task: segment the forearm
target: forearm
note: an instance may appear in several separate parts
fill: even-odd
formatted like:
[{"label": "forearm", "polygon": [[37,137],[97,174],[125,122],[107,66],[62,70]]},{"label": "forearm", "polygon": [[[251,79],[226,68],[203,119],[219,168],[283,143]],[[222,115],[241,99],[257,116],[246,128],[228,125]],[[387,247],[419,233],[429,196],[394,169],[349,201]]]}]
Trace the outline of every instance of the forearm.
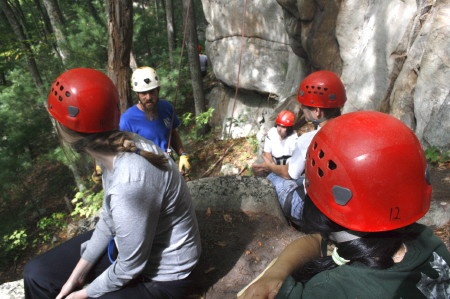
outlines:
[{"label": "forearm", "polygon": [[265,154],[267,153],[264,153],[263,157],[265,166],[269,172],[271,172],[285,179],[291,179],[288,172],[288,165],[278,165],[274,163],[272,159],[272,155],[269,156],[271,157],[267,157]]},{"label": "forearm", "polygon": [[285,279],[297,269],[307,262],[319,257],[321,254],[321,239],[320,235],[307,235],[294,241],[284,249],[280,255],[271,264],[258,278],[240,292],[238,294],[238,299],[259,298],[274,298],[278,292]]},{"label": "forearm", "polygon": [[264,152],[263,154],[263,158],[266,162],[266,163],[270,161],[273,163],[271,164],[274,164],[272,158],[272,154],[269,152]]},{"label": "forearm", "polygon": [[290,244],[281,252],[273,266],[267,272],[271,275],[275,274],[280,277],[282,276],[285,278],[292,273],[297,269],[306,263],[321,256],[321,237],[317,234],[312,235],[306,235],[297,239]]},{"label": "forearm", "polygon": [[63,286],[61,291],[55,299],[70,298],[88,298],[87,293],[85,289],[81,289],[80,291],[76,291],[83,286],[85,282],[86,277],[94,265],[85,260],[86,259],[81,258],[75,267],[71,274],[69,278]]},{"label": "forearm", "polygon": [[177,154],[177,155],[181,156],[182,153],[185,153],[185,150],[182,143],[181,138],[178,133],[176,129],[174,129],[172,130],[171,139],[171,146],[173,149]]},{"label": "forearm", "polygon": [[76,281],[84,283],[86,277],[91,269],[93,265],[87,261],[85,259],[81,258],[74,269],[69,279],[69,280]]},{"label": "forearm", "polygon": [[321,237],[317,234],[312,235],[306,235],[294,241],[290,244],[281,252],[276,261],[271,268],[268,269],[265,275],[274,277],[278,277],[283,280],[297,269],[306,263],[321,256]]},{"label": "forearm", "polygon": [[291,178],[288,172],[288,165],[284,165],[268,164],[267,167],[268,167],[270,172],[272,172],[281,177],[288,180],[291,179]]}]

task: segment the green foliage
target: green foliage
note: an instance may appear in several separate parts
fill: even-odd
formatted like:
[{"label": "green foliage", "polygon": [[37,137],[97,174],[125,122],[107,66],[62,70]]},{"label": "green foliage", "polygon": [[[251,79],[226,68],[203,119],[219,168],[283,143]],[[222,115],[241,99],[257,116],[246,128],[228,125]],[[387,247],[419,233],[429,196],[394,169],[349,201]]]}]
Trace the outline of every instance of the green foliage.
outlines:
[{"label": "green foliage", "polygon": [[[103,14],[99,14],[102,18],[100,23],[94,19],[93,14],[86,14],[86,7],[72,5],[73,10],[68,21],[68,27],[70,30],[66,37],[71,51],[67,67],[68,69],[76,67],[86,67],[98,69],[105,69],[107,58],[108,53],[107,52],[108,36],[105,32],[106,16]],[[104,9],[103,5],[97,4],[100,11]]]},{"label": "green foliage", "polygon": [[[211,118],[214,111],[214,108],[209,108],[208,110],[194,117],[193,113],[189,112],[185,113],[181,116],[181,122],[183,126],[189,128],[183,135],[186,138],[194,141],[199,138],[198,137],[196,133],[197,131],[202,129],[204,126],[208,124]],[[201,138],[205,138],[207,136],[201,136]]]},{"label": "green foliage", "polygon": [[133,43],[138,65],[143,65],[138,62],[145,62],[150,66],[156,66],[160,62],[158,55],[167,51],[168,47],[167,38],[167,34],[165,22],[164,10],[155,11],[154,6],[150,6],[144,9],[141,7],[134,9],[133,36]]},{"label": "green foliage", "polygon": [[197,117],[196,115],[195,121],[196,119],[196,124],[202,126],[208,124],[213,115],[213,112],[216,110],[213,108],[209,108],[206,112],[200,113]]},{"label": "green foliage", "polygon": [[73,216],[79,216],[83,217],[88,218],[94,215],[101,208],[104,192],[102,189],[100,192],[95,192],[91,190],[87,190],[82,192],[77,192],[75,196],[72,200],[72,202],[75,206],[74,211],[70,214]]},{"label": "green foliage", "polygon": [[2,122],[0,129],[0,170],[0,193],[2,197],[18,177],[16,174],[26,172],[33,164],[40,155],[48,153],[57,145],[57,141],[52,134],[52,127],[50,119],[46,110],[43,104],[43,99],[35,96],[31,96],[35,90],[28,73],[23,73],[17,70],[10,73],[9,78],[13,85],[0,87],[0,118]]},{"label": "green foliage", "polygon": [[181,118],[181,123],[182,121],[183,126],[190,126],[194,125],[198,127],[195,128],[199,128],[208,123],[212,117],[213,113],[215,109],[213,108],[209,108],[208,110],[202,113],[195,117],[194,117],[193,113],[189,112],[183,114]]},{"label": "green foliage", "polygon": [[[179,107],[184,105],[186,99],[185,95],[191,93],[191,83],[188,66],[182,66],[181,69],[179,68],[180,58],[179,56],[175,58],[176,63],[176,67],[171,68],[169,64],[161,64],[156,67],[157,72],[161,82],[160,97],[167,100],[171,101],[175,108]],[[168,61],[168,52],[160,55],[165,57],[165,61]],[[175,52],[179,53],[178,50]]]},{"label": "green foliage", "polygon": [[3,264],[5,258],[12,259],[15,261],[23,254],[28,245],[28,236],[25,229],[17,229],[12,234],[3,236],[2,242],[0,242],[0,252],[1,252],[0,256]]},{"label": "green foliage", "polygon": [[427,161],[434,165],[440,163],[445,162],[450,160],[450,151],[443,152],[438,148],[434,146],[430,146],[425,150],[425,154]]},{"label": "green foliage", "polygon": [[38,239],[33,240],[33,244],[34,246],[52,241],[54,235],[56,231],[66,226],[67,224],[65,218],[65,214],[63,213],[57,212],[48,217],[41,218],[36,225],[38,229]]},{"label": "green foliage", "polygon": [[253,153],[257,153],[259,147],[259,143],[257,138],[256,135],[251,135],[253,136],[249,136],[248,135],[247,140],[251,146],[252,147],[252,151]]}]

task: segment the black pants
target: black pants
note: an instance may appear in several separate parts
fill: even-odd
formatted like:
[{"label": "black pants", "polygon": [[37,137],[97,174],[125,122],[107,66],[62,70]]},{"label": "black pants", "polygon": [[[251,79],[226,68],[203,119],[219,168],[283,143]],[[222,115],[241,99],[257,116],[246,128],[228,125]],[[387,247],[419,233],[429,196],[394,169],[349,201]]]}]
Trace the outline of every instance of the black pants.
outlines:
[{"label": "black pants", "polygon": [[[33,298],[49,298],[54,299],[59,293],[62,287],[69,277],[80,258],[80,245],[91,238],[92,231],[73,238],[43,254],[36,257],[27,263],[24,269],[24,278],[25,298],[29,299]],[[126,299],[141,298],[184,298],[194,290],[194,282],[189,277],[183,280],[166,282],[148,281],[138,278],[131,282],[121,289],[114,292],[109,293],[97,298],[112,299],[122,298]],[[86,284],[93,280],[111,265],[106,252],[94,266],[87,278]]]}]

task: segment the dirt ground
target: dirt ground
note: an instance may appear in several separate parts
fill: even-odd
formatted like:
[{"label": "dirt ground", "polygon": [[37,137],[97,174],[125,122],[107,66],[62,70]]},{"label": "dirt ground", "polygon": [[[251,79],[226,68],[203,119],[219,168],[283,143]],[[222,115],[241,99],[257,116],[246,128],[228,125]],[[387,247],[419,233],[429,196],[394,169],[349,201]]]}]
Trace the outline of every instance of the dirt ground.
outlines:
[{"label": "dirt ground", "polygon": [[195,274],[201,288],[201,293],[204,299],[209,298],[236,298],[236,294],[259,274],[290,242],[303,235],[275,217],[263,214],[238,212],[239,211],[205,212],[198,211],[197,215],[202,239],[202,247],[203,251],[201,260]]},{"label": "dirt ground", "polygon": [[[217,212],[197,211],[202,239],[203,253],[200,265],[196,270],[196,276],[199,280],[201,287],[200,292],[203,298],[235,298],[236,294],[246,285],[254,279],[287,244],[300,235],[297,231],[271,216],[259,214],[250,214],[239,211],[223,211]],[[239,169],[241,175],[250,175],[250,167],[255,155],[246,138],[238,140],[207,142],[195,146],[203,150],[192,151],[191,163],[194,170],[190,178],[195,179],[206,176],[217,176],[221,166],[228,163]],[[443,205],[450,205],[450,162],[434,165],[431,169],[431,179],[433,187],[433,200]],[[22,257],[6,269],[0,269],[0,283],[20,279],[24,263],[38,253],[49,248],[38,248]],[[443,240],[450,250],[450,222],[445,225],[435,229],[435,233]],[[64,207],[64,202],[61,198],[44,201],[44,195],[40,204],[54,207],[56,200]],[[64,233],[55,234],[56,243],[64,241]],[[28,184],[34,186],[45,175],[36,175],[36,181]]]}]

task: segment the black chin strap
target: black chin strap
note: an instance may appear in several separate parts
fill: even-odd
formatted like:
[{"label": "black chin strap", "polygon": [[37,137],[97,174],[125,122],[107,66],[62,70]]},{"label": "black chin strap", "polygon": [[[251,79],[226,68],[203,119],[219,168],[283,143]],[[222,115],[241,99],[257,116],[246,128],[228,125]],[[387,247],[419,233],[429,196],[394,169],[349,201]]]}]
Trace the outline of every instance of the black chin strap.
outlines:
[{"label": "black chin strap", "polygon": [[318,126],[327,119],[323,117],[319,119],[314,119],[310,110],[307,110],[306,113],[309,119],[313,119],[309,121],[313,124],[314,127],[314,130],[317,130]]}]

